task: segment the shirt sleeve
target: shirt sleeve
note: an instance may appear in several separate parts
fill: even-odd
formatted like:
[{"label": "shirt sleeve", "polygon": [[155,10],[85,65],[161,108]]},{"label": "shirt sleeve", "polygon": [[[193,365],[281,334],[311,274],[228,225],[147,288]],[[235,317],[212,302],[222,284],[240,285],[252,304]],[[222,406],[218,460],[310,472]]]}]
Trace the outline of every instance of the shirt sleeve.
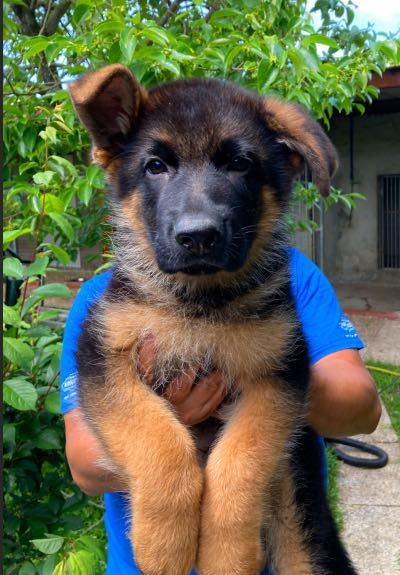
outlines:
[{"label": "shirt sleeve", "polygon": [[87,315],[90,308],[93,304],[104,292],[111,277],[111,272],[107,272],[89,280],[83,284],[72,306],[68,315],[64,331],[60,368],[60,385],[61,413],[63,414],[79,406],[78,395],[78,376],[76,360],[77,343],[80,336],[82,325]]},{"label": "shirt sleeve", "polygon": [[353,325],[342,311],[334,291],[329,281],[314,263],[297,250],[292,250],[292,288],[295,298],[298,312],[305,336],[308,344],[311,364],[332,353],[346,349],[362,349],[364,345]]}]

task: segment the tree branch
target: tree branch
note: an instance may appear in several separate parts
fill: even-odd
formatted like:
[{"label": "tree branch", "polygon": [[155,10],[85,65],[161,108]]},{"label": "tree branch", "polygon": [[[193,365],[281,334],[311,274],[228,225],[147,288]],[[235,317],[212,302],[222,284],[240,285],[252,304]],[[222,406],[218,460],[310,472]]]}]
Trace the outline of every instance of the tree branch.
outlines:
[{"label": "tree branch", "polygon": [[[30,37],[39,35],[50,36],[55,33],[59,24],[61,19],[67,11],[73,0],[61,0],[56,4],[51,0],[47,0],[46,9],[41,26],[37,22],[35,10],[36,2],[31,2],[31,7],[13,4],[11,6],[13,11],[20,23],[21,32]],[[58,77],[56,67],[48,64],[45,53],[41,51],[40,56],[40,68],[43,79],[47,87],[55,84],[62,87]]]},{"label": "tree branch", "polygon": [[175,16],[179,9],[182,0],[174,0],[169,8],[167,8],[166,12],[161,16],[157,23],[161,27],[166,25],[173,16]]},{"label": "tree branch", "polygon": [[29,36],[36,36],[39,32],[39,27],[36,21],[34,12],[35,11],[24,5],[20,5],[12,4],[11,7],[13,11],[20,23],[22,33]]},{"label": "tree branch", "polygon": [[39,34],[40,35],[42,35],[43,34],[46,27],[47,20],[49,16],[50,12],[51,4],[51,0],[48,0],[47,3],[46,11],[43,20]]},{"label": "tree branch", "polygon": [[205,17],[205,21],[208,22],[214,13],[215,12],[220,9],[222,5],[222,1],[220,0],[215,0],[215,1],[211,3],[209,10],[206,16]]},{"label": "tree branch", "polygon": [[62,18],[69,8],[72,2],[71,0],[61,0],[58,4],[54,5],[51,11],[48,19],[46,25],[44,32],[44,35],[49,36],[55,33],[57,29],[59,23]]}]

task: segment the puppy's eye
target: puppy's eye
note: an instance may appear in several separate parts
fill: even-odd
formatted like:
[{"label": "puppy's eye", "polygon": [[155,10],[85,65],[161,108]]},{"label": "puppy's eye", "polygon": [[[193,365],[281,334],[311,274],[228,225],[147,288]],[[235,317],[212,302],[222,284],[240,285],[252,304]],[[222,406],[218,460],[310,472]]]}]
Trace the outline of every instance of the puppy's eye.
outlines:
[{"label": "puppy's eye", "polygon": [[252,164],[252,161],[248,158],[240,156],[239,156],[232,158],[229,162],[227,166],[227,170],[230,171],[245,172],[249,170]]},{"label": "puppy's eye", "polygon": [[150,159],[145,166],[145,171],[150,173],[151,174],[155,175],[163,173],[168,171],[167,167],[161,160],[157,159]]}]

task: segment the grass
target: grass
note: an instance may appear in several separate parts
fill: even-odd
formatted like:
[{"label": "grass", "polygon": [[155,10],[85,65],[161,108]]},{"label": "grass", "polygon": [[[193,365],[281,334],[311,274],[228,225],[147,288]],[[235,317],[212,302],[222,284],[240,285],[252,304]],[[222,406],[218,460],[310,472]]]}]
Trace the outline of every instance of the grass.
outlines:
[{"label": "grass", "polygon": [[388,412],[394,429],[400,438],[400,366],[393,365],[377,362],[368,361],[367,366],[376,383],[380,396]]},{"label": "grass", "polygon": [[327,450],[328,476],[328,499],[331,512],[339,531],[341,531],[343,527],[343,514],[339,504],[338,472],[340,461],[336,458],[334,447],[328,447]]}]

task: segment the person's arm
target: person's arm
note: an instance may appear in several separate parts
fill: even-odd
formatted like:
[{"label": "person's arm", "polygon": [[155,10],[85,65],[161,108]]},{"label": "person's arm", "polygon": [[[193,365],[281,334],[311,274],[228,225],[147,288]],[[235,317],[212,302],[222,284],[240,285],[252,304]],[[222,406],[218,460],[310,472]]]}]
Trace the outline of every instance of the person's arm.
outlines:
[{"label": "person's arm", "polygon": [[[311,426],[321,435],[333,437],[363,433],[371,433],[379,422],[381,408],[375,384],[363,364],[356,350],[348,349],[331,354],[321,359],[312,366],[310,409],[308,419]],[[107,470],[99,464],[105,457],[102,447],[91,431],[85,424],[78,408],[64,415],[65,420],[67,444],[67,455],[73,479],[83,491],[89,495],[98,495],[105,492],[124,491],[125,485],[123,478]],[[222,377],[215,373],[203,379],[193,388],[193,373],[181,379],[171,386],[168,396],[182,422],[188,425],[195,425],[211,416],[223,400],[226,390]]]},{"label": "person's arm", "polygon": [[66,455],[73,480],[84,493],[91,496],[100,495],[106,492],[126,491],[127,489],[122,477],[115,473],[106,469],[102,462],[106,461],[106,456],[102,446],[93,432],[86,424],[78,407],[64,414],[66,445]]},{"label": "person's arm", "polygon": [[381,414],[381,405],[374,381],[365,367],[356,349],[345,349],[325,356],[315,363],[311,369],[310,404],[308,420],[312,428],[320,434],[326,437],[335,437],[365,433],[372,433],[378,424]]},{"label": "person's arm", "polygon": [[[99,441],[90,428],[86,424],[78,407],[64,414],[66,441],[66,455],[74,482],[88,495],[100,495],[106,492],[125,491],[126,487],[123,477],[106,469],[102,464],[107,458]],[[226,393],[226,387],[221,376],[215,373],[205,377],[194,386],[192,385],[196,374],[192,373],[181,377],[171,385],[166,396],[173,406],[177,415],[185,425],[194,425],[210,417],[220,405]]]},{"label": "person's arm", "polygon": [[291,250],[292,290],[308,347],[312,373],[310,395],[309,423],[320,435],[334,437],[364,433],[370,433],[375,429],[380,417],[381,408],[374,382],[364,365],[357,350],[365,347],[353,325],[343,313],[335,293],[329,281],[317,266],[297,250]]}]

